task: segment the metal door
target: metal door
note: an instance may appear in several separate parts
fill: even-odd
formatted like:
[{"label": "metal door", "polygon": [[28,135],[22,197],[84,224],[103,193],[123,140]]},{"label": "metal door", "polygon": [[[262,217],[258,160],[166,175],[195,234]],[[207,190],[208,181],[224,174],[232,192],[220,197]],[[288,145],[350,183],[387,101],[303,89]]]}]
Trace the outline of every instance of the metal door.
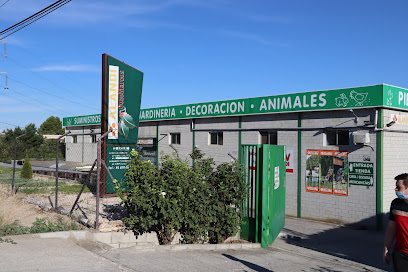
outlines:
[{"label": "metal door", "polygon": [[242,148],[242,161],[245,171],[245,179],[247,183],[247,197],[242,206],[244,215],[241,227],[241,238],[253,242],[260,242],[263,248],[270,244],[271,245],[285,225],[285,202],[286,180],[286,171],[285,146],[267,145],[244,145]]}]

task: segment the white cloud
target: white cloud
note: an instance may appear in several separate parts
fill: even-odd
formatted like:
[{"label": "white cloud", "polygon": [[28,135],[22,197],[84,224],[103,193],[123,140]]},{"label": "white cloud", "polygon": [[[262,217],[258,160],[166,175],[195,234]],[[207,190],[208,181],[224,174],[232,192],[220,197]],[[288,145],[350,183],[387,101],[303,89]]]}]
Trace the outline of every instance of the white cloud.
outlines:
[{"label": "white cloud", "polygon": [[32,69],[34,71],[55,71],[74,72],[100,72],[101,68],[96,66],[90,65],[84,65],[78,64],[80,65],[56,65],[44,66]]},{"label": "white cloud", "polygon": [[272,46],[283,47],[288,45],[284,43],[274,42],[271,41],[266,39],[259,35],[251,33],[247,33],[238,31],[222,31],[221,33],[228,36],[242,39],[251,41],[265,45]]}]

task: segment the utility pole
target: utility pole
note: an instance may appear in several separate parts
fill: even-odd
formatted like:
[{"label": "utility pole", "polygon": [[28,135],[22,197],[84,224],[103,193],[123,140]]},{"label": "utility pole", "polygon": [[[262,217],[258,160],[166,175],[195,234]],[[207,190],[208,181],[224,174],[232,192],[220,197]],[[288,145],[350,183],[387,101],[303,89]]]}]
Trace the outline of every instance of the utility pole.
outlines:
[{"label": "utility pole", "polygon": [[[8,83],[7,72],[3,71],[0,71],[0,74],[5,74],[5,85],[4,89],[8,89]],[[2,40],[0,40],[0,42],[4,43],[4,53],[3,58],[7,58],[6,47],[6,42]]]}]

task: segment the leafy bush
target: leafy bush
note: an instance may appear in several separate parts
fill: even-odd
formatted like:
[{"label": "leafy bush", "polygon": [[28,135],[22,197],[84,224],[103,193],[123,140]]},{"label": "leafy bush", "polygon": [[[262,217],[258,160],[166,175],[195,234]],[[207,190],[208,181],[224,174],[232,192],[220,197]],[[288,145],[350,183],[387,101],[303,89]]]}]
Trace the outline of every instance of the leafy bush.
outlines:
[{"label": "leafy bush", "polygon": [[17,235],[33,233],[40,233],[61,231],[76,230],[80,230],[84,228],[72,220],[68,223],[64,221],[62,217],[58,217],[57,221],[58,222],[54,223],[50,221],[46,221],[46,219],[42,219],[36,218],[36,221],[32,223],[32,227],[27,227],[20,224],[17,220],[10,224],[3,224],[0,219],[0,237],[10,235]]},{"label": "leafy bush", "polygon": [[21,172],[21,176],[22,178],[31,179],[33,175],[32,167],[30,162],[29,159],[28,154],[27,152],[24,161],[24,163]]},{"label": "leafy bush", "polygon": [[[150,161],[142,161],[137,151],[132,151],[128,170],[125,174],[124,185],[116,181],[115,188],[123,203],[129,215],[124,221],[136,234],[140,234],[153,231],[157,233],[159,240],[162,244],[168,244],[172,242],[176,233],[181,232],[184,243],[201,243],[205,242],[218,243],[235,234],[238,230],[242,214],[234,207],[239,207],[245,196],[245,187],[241,167],[236,163],[224,163],[216,167],[212,158],[203,159],[204,155],[200,152],[196,152],[191,155],[195,160],[194,166],[190,166],[187,160],[183,160],[174,156],[162,155],[162,164],[158,170]],[[123,192],[123,187],[130,188],[127,197]]]}]

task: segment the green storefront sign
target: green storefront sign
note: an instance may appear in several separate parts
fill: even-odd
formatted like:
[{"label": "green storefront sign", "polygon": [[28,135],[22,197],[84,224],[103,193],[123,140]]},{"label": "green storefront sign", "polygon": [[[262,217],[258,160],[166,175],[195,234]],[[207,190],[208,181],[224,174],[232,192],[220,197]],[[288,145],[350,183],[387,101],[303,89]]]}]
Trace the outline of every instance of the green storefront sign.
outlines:
[{"label": "green storefront sign", "polygon": [[270,96],[222,101],[201,103],[146,109],[142,109],[140,113],[140,121],[145,121],[177,119],[243,115],[289,112],[325,110],[335,110],[355,108],[362,108],[383,106],[393,108],[408,109],[408,90],[384,84],[369,86],[332,90],[289,94],[283,95]]},{"label": "green storefront sign", "polygon": [[[336,110],[358,108],[383,107],[408,110],[408,90],[384,84],[369,86],[332,90],[298,93],[282,95],[260,97],[230,100],[200,103],[155,108],[143,109],[140,110],[139,121],[148,121],[181,119],[211,117],[230,116],[290,112],[314,111],[325,110]],[[127,107],[125,116],[125,109],[120,109],[124,116],[118,118],[118,124],[114,124],[117,128],[119,124],[119,119],[123,119],[121,126],[122,136],[129,132],[130,137],[134,140],[133,129],[133,125],[136,124],[136,112],[130,113]],[[75,123],[73,119],[87,116],[72,117],[64,118],[64,126],[69,126],[70,124],[81,125],[81,123]],[[142,73],[139,81],[141,90]]]},{"label": "green storefront sign", "polygon": [[95,114],[93,115],[79,116],[73,117],[69,117],[63,118],[63,126],[65,127],[70,126],[74,126],[93,125],[100,125],[101,123],[101,114]]},{"label": "green storefront sign", "polygon": [[373,186],[374,180],[374,163],[362,162],[349,162],[349,184],[353,185],[372,186]]}]

